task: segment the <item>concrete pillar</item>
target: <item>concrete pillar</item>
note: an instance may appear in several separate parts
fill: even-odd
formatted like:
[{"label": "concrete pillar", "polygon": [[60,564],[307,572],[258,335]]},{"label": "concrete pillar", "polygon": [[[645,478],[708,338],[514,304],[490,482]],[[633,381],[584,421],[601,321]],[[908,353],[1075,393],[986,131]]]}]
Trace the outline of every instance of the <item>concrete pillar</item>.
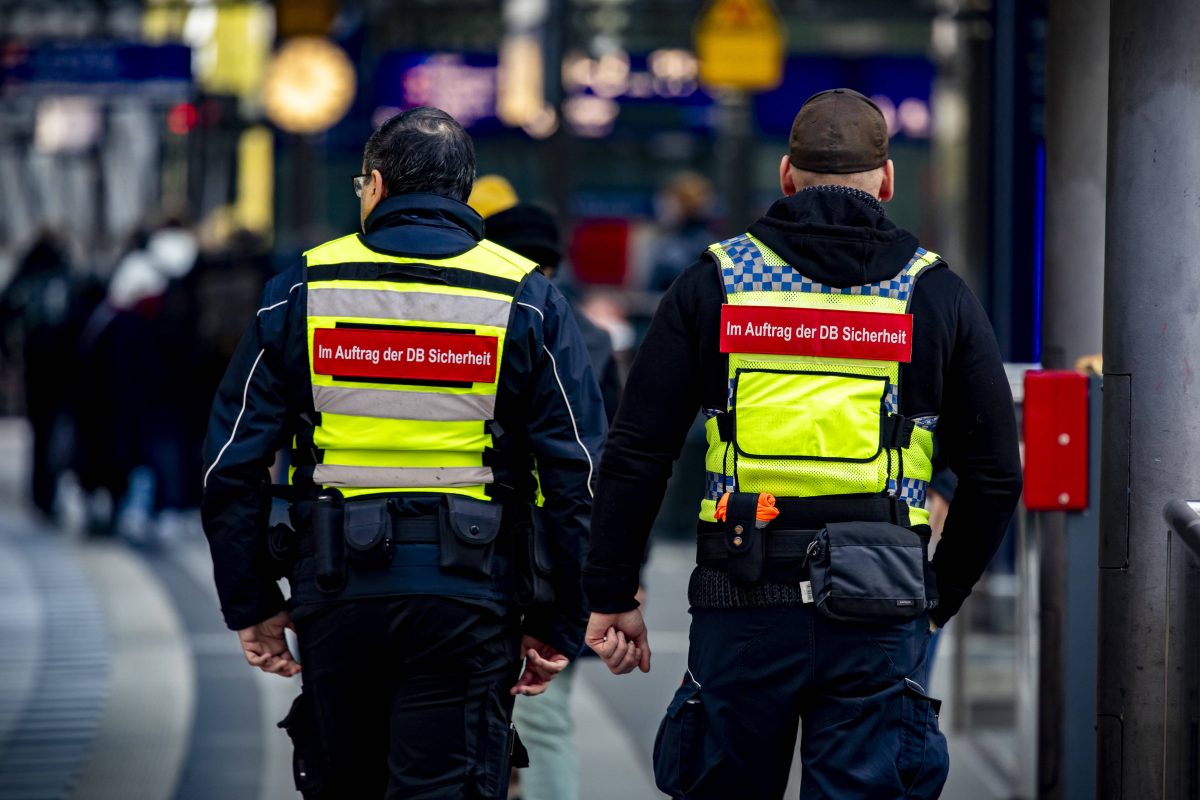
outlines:
[{"label": "concrete pillar", "polygon": [[1200,365],[1200,189],[1200,52],[1195,33],[1200,27],[1200,4],[1193,0],[1112,0],[1104,343],[1104,441],[1101,510],[1098,688],[1098,797],[1183,799],[1197,796],[1187,769],[1196,747],[1187,740],[1196,713],[1193,676],[1183,658],[1200,633],[1184,592],[1191,559],[1169,534],[1160,514],[1170,498],[1200,499],[1200,388],[1195,371]]},{"label": "concrete pillar", "polygon": [[[1108,88],[1109,0],[1051,0],[1048,19],[1046,113],[1046,203],[1042,351],[1042,363],[1048,369],[1070,369],[1078,357],[1101,352],[1105,226],[1105,194]],[[1040,556],[1037,796],[1049,800],[1094,797],[1094,726],[1096,591],[1095,509],[1084,521],[1059,511],[1037,514],[1036,525]],[[1082,634],[1083,648],[1067,648],[1072,634]],[[1083,598],[1084,602],[1069,602],[1069,597]]]}]

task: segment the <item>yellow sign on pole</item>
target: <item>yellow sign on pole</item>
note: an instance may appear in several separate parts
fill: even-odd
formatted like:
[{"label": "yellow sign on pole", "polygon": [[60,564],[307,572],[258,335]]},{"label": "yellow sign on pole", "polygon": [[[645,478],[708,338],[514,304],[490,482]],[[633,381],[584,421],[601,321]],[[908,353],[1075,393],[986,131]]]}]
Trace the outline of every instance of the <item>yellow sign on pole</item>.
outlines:
[{"label": "yellow sign on pole", "polygon": [[713,88],[764,91],[778,86],[782,79],[786,43],[784,29],[778,14],[770,0],[712,0],[699,15],[695,29],[696,50],[699,62],[700,83]]}]

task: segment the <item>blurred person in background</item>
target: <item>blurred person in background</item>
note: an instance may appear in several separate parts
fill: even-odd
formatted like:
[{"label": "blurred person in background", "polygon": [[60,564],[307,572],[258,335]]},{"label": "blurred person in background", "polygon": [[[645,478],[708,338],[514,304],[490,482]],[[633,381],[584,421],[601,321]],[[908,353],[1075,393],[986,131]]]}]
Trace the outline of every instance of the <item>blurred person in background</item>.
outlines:
[{"label": "blurred person in background", "polygon": [[[570,710],[570,700],[576,669],[572,663],[561,673],[542,695],[536,698],[517,698],[513,719],[529,752],[529,767],[521,771],[516,786],[508,796],[522,800],[575,800],[579,794],[579,765]],[[547,278],[554,280],[563,253],[557,221],[549,211],[533,205],[516,204],[484,218],[487,238],[533,261]],[[615,415],[620,396],[620,380],[609,335],[583,315],[576,313],[575,318],[587,347],[593,370],[598,378],[607,416],[610,421]],[[478,201],[473,192],[471,203]]]},{"label": "blurred person in background", "polygon": [[[688,591],[692,617],[687,668],[659,729],[654,755],[656,784],[674,799],[781,798],[785,790],[801,720],[804,797],[936,798],[949,772],[945,739],[937,724],[938,701],[926,693],[928,636],[956,613],[997,551],[1021,493],[1021,470],[1012,400],[995,336],[985,313],[963,281],[884,214],[895,187],[885,119],[871,99],[845,88],[810,97],[797,114],[779,170],[782,197],[742,235],[714,245],[667,290],[636,359],[602,461],[584,582],[592,612],[585,639],[616,674],[650,668],[649,638],[636,597],[639,557],[660,506],[667,478],[697,411],[704,410],[709,445],[706,488],[699,505],[697,560]],[[925,557],[930,531],[925,495],[931,479],[935,429],[959,482],[931,568]],[[859,579],[832,586],[841,570]]]},{"label": "blurred person in background", "polygon": [[148,453],[155,430],[154,419],[160,413],[163,373],[154,325],[169,281],[142,247],[129,251],[120,261],[110,281],[104,301],[96,306],[84,325],[77,343],[80,385],[89,387],[86,397],[76,397],[75,410],[78,434],[75,452],[75,470],[86,499],[89,532],[94,535],[112,535],[120,530],[134,539],[145,539],[153,512],[155,482]]},{"label": "blurred person in background", "polygon": [[[391,117],[365,143],[361,174],[353,177],[364,232],[324,243],[270,282],[217,392],[205,446],[203,519],[225,622],[238,636],[248,663],[274,675],[304,675],[302,692],[283,724],[296,745],[296,782],[306,798],[505,797],[511,765],[524,754],[510,721],[514,695],[539,695],[580,648],[586,613],[579,580],[595,464],[606,430],[603,406],[584,346],[564,298],[528,260],[486,240],[482,218],[466,204],[475,173],[473,141],[451,116],[424,106]],[[293,528],[267,529],[272,494],[290,499]],[[271,488],[269,468],[283,447],[292,447],[290,485]],[[290,653],[284,631],[295,626],[300,659]],[[283,572],[292,594],[286,603],[276,583]]]},{"label": "blurred person in background", "polygon": [[22,369],[25,409],[32,433],[32,453],[29,492],[34,508],[47,518],[53,515],[58,478],[68,463],[71,436],[70,403],[80,386],[73,369],[73,344],[75,332],[72,322],[73,288],[69,265],[62,243],[51,233],[43,233],[34,242],[19,263],[12,279],[0,296],[0,353],[5,359],[18,358]]},{"label": "blurred person in background", "polygon": [[649,289],[658,292],[665,291],[712,242],[713,234],[711,223],[714,200],[713,186],[709,180],[696,172],[684,171],[673,176],[660,191],[656,199],[659,232],[654,251]]},{"label": "blurred person in background", "polygon": [[153,266],[166,280],[159,307],[150,320],[152,331],[152,349],[146,353],[153,363],[147,365],[156,383],[145,387],[148,418],[144,421],[145,437],[144,459],[154,478],[154,495],[150,511],[155,521],[155,531],[165,539],[176,539],[181,533],[179,511],[199,508],[200,458],[200,438],[189,433],[202,425],[206,414],[194,400],[197,388],[195,378],[202,347],[196,324],[196,299],[191,279],[199,254],[196,234],[180,220],[172,219],[153,231],[147,239],[145,253]]},{"label": "blurred person in background", "polygon": [[[538,206],[527,204],[518,204],[490,215],[480,212],[484,218],[487,238],[535,262],[547,278],[554,282],[558,277],[563,251],[557,220],[552,213]],[[613,340],[607,331],[596,324],[586,315],[576,310],[574,317],[584,341],[603,396],[607,418],[611,421],[615,415],[621,392],[621,379],[614,352]]]}]

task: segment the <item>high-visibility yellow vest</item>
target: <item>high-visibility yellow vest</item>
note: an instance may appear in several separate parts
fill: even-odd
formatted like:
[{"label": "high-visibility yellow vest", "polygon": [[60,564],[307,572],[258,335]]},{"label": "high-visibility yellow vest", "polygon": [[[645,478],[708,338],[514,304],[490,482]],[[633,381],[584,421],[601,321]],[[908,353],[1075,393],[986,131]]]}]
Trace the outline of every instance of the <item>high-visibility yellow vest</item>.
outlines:
[{"label": "high-visibility yellow vest", "polygon": [[[818,497],[861,494],[895,497],[907,505],[910,526],[929,522],[923,501],[931,475],[936,414],[904,418],[900,406],[900,360],[881,358],[878,352],[901,347],[905,333],[874,330],[881,319],[904,321],[918,276],[940,260],[937,255],[920,248],[894,278],[867,285],[842,288],[826,286],[804,277],[754,236],[745,234],[709,247],[719,263],[724,286],[723,332],[737,335],[725,349],[729,359],[729,392],[726,408],[706,410],[706,492],[700,506],[700,519],[714,523],[716,504],[725,492],[769,492],[779,497]],[[752,320],[749,340],[742,334],[746,317]],[[834,352],[782,353],[778,350],[819,351],[826,347]],[[830,324],[843,318],[869,323]],[[907,317],[907,338],[911,340],[911,317]],[[738,347],[759,352],[737,352]]]},{"label": "high-visibility yellow vest", "polygon": [[485,456],[494,443],[488,423],[494,416],[499,373],[512,306],[523,281],[537,265],[487,240],[462,255],[439,259],[401,257],[371,250],[357,234],[326,243],[306,253],[308,359],[315,410],[319,413],[310,440],[293,442],[298,453],[313,452],[312,481],[319,486],[336,488],[344,497],[393,492],[438,492],[488,499],[487,488],[495,478]]}]

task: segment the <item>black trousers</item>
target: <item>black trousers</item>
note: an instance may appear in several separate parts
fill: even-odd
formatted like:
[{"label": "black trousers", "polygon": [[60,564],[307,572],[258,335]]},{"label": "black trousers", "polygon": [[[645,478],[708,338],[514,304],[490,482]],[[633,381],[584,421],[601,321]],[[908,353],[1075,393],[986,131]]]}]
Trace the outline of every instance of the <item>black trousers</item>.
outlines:
[{"label": "black trousers", "polygon": [[295,616],[302,660],[303,698],[294,715],[308,716],[317,736],[308,746],[289,728],[297,748],[297,782],[307,799],[489,800],[506,797],[512,739],[510,719],[514,700],[508,691],[518,678],[520,631],[515,620],[474,605],[439,597],[362,598],[301,611]]}]

